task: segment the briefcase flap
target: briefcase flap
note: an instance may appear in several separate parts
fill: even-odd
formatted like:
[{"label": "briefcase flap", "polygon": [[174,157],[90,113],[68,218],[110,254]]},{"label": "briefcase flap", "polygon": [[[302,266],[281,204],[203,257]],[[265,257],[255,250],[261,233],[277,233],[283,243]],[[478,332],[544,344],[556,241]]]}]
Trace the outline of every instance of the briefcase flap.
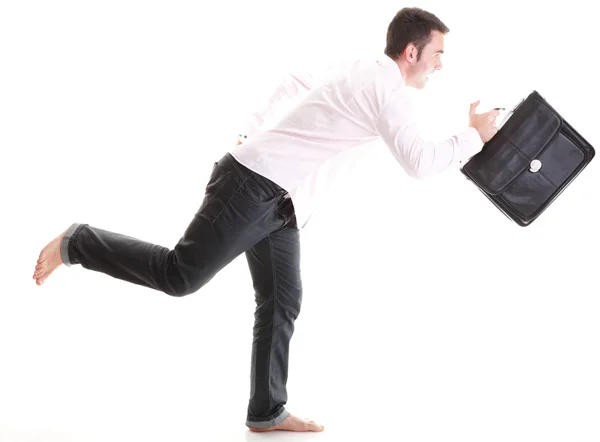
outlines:
[{"label": "briefcase flap", "polygon": [[501,193],[520,175],[529,168],[531,163],[544,149],[550,143],[560,130],[563,123],[562,119],[537,92],[533,91],[514,111],[512,115],[494,136],[486,143],[481,151],[470,159],[463,168],[463,172],[474,181],[485,191],[492,195],[497,195]]}]

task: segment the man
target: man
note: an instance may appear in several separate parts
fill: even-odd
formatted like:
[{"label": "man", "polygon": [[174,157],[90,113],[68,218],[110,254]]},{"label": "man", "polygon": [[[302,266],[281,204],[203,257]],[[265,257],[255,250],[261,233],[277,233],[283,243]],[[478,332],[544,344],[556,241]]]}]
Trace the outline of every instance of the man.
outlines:
[{"label": "man", "polygon": [[[478,102],[471,104],[466,130],[442,142],[428,142],[421,137],[414,115],[411,90],[424,88],[430,74],[442,67],[444,36],[450,30],[434,15],[417,8],[403,8],[389,24],[385,53],[377,60],[355,62],[339,75],[317,84],[310,75],[290,75],[273,96],[269,105],[255,114],[244,135],[244,139],[214,165],[202,205],[173,250],[84,224],[74,224],[47,245],[40,254],[33,277],[40,286],[59,264],[79,264],[88,269],[176,296],[184,296],[195,292],[208,283],[224,266],[245,252],[255,291],[256,308],[251,364],[251,389],[246,424],[251,431],[322,431],[324,427],[314,422],[291,415],[284,407],[287,401],[288,352],[295,321],[300,313],[302,297],[299,232],[307,223],[318,192],[326,190],[342,163],[360,145],[381,138],[407,174],[418,179],[459,167],[477,152],[496,132],[495,119],[499,113],[494,110],[481,114],[475,112]],[[283,98],[291,98],[302,90],[308,93],[303,100],[268,130],[260,130],[266,117]]]}]

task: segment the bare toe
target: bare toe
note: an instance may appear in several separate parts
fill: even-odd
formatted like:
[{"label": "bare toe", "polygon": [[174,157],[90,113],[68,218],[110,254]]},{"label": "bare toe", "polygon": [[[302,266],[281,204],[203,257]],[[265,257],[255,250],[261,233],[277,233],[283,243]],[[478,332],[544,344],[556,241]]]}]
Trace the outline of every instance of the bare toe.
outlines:
[{"label": "bare toe", "polygon": [[324,426],[320,425],[319,425],[312,420],[308,423],[309,431],[318,432],[320,432],[324,430]]},{"label": "bare toe", "polygon": [[62,260],[60,252],[60,245],[66,231],[65,231],[58,236],[45,246],[41,252],[37,261],[33,277],[36,281],[37,286],[42,285],[53,271],[62,264]]}]

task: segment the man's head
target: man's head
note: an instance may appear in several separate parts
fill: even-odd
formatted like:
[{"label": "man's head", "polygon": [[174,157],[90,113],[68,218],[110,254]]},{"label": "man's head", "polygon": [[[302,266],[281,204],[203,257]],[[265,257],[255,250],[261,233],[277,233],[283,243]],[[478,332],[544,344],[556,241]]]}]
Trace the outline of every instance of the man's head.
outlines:
[{"label": "man's head", "polygon": [[449,32],[449,28],[433,14],[418,8],[402,8],[396,15],[388,26],[385,54],[397,62],[407,84],[420,89],[424,87],[430,74],[442,67],[441,57],[444,47],[444,36]]}]

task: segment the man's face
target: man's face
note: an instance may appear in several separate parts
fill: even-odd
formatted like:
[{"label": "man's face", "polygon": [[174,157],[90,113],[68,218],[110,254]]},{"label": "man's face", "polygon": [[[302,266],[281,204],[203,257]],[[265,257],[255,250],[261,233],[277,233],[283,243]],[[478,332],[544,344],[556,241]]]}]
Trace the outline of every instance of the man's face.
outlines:
[{"label": "man's face", "polygon": [[410,86],[420,89],[424,88],[430,76],[437,70],[442,68],[441,56],[444,49],[444,34],[438,31],[433,31],[431,40],[423,49],[419,59],[417,62],[417,50],[411,44],[406,50],[405,56],[409,64],[406,74],[406,83]]}]

